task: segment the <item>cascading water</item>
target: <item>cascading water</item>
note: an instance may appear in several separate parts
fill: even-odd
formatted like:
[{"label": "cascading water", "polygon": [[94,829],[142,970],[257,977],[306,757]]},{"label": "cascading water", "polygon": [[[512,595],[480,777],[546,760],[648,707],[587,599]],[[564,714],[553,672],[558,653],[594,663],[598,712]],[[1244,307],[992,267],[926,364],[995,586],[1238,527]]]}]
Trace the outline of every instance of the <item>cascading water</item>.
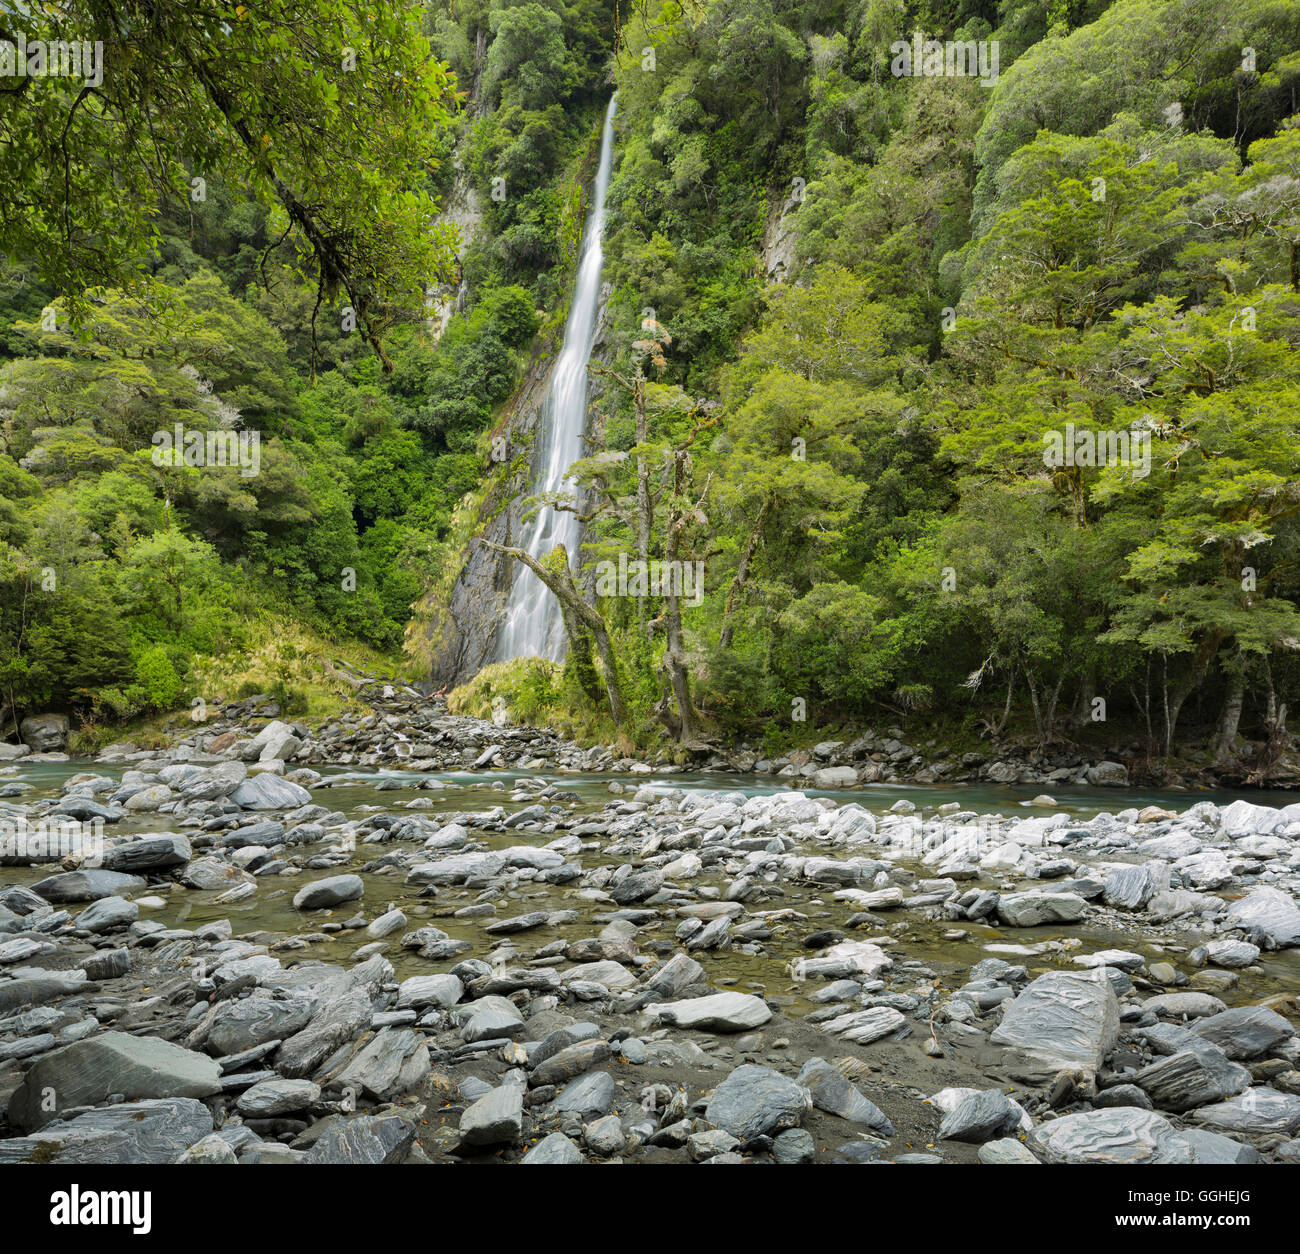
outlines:
[{"label": "cascading water", "polygon": [[[539,420],[534,493],[565,493],[575,489],[568,469],[582,457],[588,394],[588,370],[600,293],[603,252],[604,203],[612,165],[615,96],[610,102],[605,115],[599,161],[562,348],[552,375],[549,393]],[[516,561],[514,578],[498,645],[498,660],[537,655],[559,662],[564,657],[566,641],[560,607],[555,597],[533,573]],[[530,523],[521,548],[540,562],[562,543],[572,563],[576,561],[581,526],[575,514],[544,506]]]}]

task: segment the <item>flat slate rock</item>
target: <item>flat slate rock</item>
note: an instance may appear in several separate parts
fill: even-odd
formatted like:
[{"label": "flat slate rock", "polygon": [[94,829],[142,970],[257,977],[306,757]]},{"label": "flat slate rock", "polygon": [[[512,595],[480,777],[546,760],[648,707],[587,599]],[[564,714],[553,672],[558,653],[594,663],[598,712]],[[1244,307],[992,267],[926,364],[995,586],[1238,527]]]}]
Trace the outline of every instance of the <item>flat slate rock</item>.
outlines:
[{"label": "flat slate rock", "polygon": [[1239,1060],[1258,1058],[1297,1033],[1289,1021],[1269,1008],[1260,1006],[1242,1006],[1200,1020],[1190,1026],[1190,1030],[1199,1037],[1216,1045],[1230,1058]]},{"label": "flat slate rock", "polygon": [[338,1119],[316,1138],[303,1160],[307,1163],[385,1165],[400,1162],[414,1141],[417,1131],[416,1121],[405,1113],[395,1112],[381,1115],[360,1115]]},{"label": "flat slate rock", "polygon": [[1042,1161],[1049,1163],[1127,1164],[1185,1164],[1193,1161],[1193,1152],[1170,1122],[1158,1113],[1131,1108],[1081,1112],[1036,1126],[1029,1135],[1027,1145]]},{"label": "flat slate rock", "polygon": [[1198,1123],[1211,1129],[1254,1135],[1278,1133],[1293,1137],[1300,1129],[1300,1096],[1285,1094],[1266,1086],[1252,1088],[1227,1101],[1198,1109],[1191,1117]]},{"label": "flat slate rock", "polygon": [[1290,894],[1279,889],[1265,886],[1257,888],[1242,898],[1229,904],[1227,925],[1231,927],[1257,928],[1272,939],[1279,947],[1300,946],[1300,906]]},{"label": "flat slate rock", "polygon": [[763,1025],[771,1019],[772,1012],[763,999],[753,995],[736,992],[722,992],[707,996],[666,1003],[653,1003],[645,1007],[646,1012],[665,1022],[681,1028],[720,1032],[746,1031]]},{"label": "flat slate rock", "polygon": [[46,1127],[28,1136],[0,1141],[0,1163],[57,1163],[67,1165],[172,1164],[191,1146],[213,1132],[212,1116],[203,1102],[190,1098],[162,1098],[115,1105],[92,1111]]},{"label": "flat slate rock", "polygon": [[40,881],[32,886],[33,890],[47,901],[58,904],[96,901],[106,897],[134,892],[146,888],[146,881],[141,877],[111,870],[92,869],[58,874]]},{"label": "flat slate rock", "polygon": [[1252,1076],[1246,1068],[1211,1050],[1193,1051],[1187,1050],[1168,1055],[1128,1077],[1131,1082],[1148,1094],[1153,1104],[1160,1109],[1181,1113],[1232,1097],[1249,1087]]},{"label": "flat slate rock", "polygon": [[220,1092],[220,1071],[214,1060],[158,1038],[138,1037],[116,1032],[103,1032],[53,1052],[34,1063],[9,1101],[8,1120],[16,1127],[30,1131],[47,1125],[58,1111],[46,1109],[45,1093],[52,1090],[58,1109],[98,1104],[114,1093],[129,1098],[204,1098]]},{"label": "flat slate rock", "polygon": [[1118,1038],[1118,1003],[1112,986],[1100,967],[1096,976],[1052,971],[1033,980],[1009,1005],[999,1026],[990,1034],[991,1043],[1008,1047],[1003,1065],[1013,1076],[1032,1082],[1050,1081],[1061,1069],[1083,1067],[1098,1070]]}]

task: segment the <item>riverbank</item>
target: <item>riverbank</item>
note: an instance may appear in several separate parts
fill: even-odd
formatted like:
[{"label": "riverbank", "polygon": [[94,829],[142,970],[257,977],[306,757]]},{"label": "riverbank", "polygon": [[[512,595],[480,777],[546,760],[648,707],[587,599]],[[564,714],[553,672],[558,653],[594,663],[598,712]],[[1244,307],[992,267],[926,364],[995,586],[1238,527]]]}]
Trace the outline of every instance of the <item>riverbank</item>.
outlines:
[{"label": "riverbank", "polygon": [[[11,833],[0,863],[0,1161],[849,1161],[1296,1161],[1300,1156],[1300,1039],[1296,1035],[1300,958],[1300,808],[1207,803],[1080,814],[1047,806],[998,815],[948,802],[938,813],[863,790],[869,805],[777,789],[758,794],[694,786],[674,773],[577,784],[536,771],[382,772],[147,757],[74,772],[74,764],[10,763],[0,791]],[[102,821],[104,837],[42,850],[32,836],[57,820]],[[389,733],[370,725],[350,751],[363,757]]]}]

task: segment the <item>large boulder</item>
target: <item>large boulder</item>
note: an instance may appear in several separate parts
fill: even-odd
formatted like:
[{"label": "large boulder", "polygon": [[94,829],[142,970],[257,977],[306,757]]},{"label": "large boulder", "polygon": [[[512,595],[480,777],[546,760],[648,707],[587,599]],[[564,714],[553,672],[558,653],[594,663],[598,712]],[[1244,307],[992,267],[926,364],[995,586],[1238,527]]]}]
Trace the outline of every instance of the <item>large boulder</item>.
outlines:
[{"label": "large boulder", "polygon": [[22,739],[34,752],[50,752],[61,751],[67,747],[70,725],[68,715],[53,713],[44,713],[25,717],[19,725],[19,732]]},{"label": "large boulder", "polygon": [[29,1136],[0,1141],[0,1163],[57,1163],[61,1165],[172,1164],[190,1147],[213,1132],[213,1121],[207,1106],[192,1098],[165,1098],[118,1104],[87,1112],[70,1120],[50,1124]]},{"label": "large boulder", "polygon": [[189,1043],[217,1057],[236,1054],[273,1040],[285,1040],[304,1029],[313,1018],[314,1002],[309,996],[300,995],[278,998],[263,995],[219,1001],[208,1011],[191,1036]]},{"label": "large boulder", "polygon": [[1129,1107],[1084,1112],[1067,1116],[1036,1126],[1028,1137],[1029,1148],[1046,1163],[1123,1164],[1190,1164],[1194,1153],[1166,1118],[1154,1112]]},{"label": "large boulder", "polygon": [[1129,776],[1127,768],[1122,764],[1111,761],[1104,761],[1087,768],[1086,775],[1088,782],[1094,786],[1107,787],[1126,787],[1129,782]]},{"label": "large boulder", "polygon": [[299,910],[320,909],[334,906],[361,899],[364,892],[364,882],[354,873],[319,879],[303,886],[293,898],[293,907]]},{"label": "large boulder", "polygon": [[1006,926],[1023,927],[1036,926],[1047,923],[1068,923],[1078,921],[1084,914],[1086,903],[1083,898],[1071,893],[1057,893],[1038,890],[1030,890],[1025,892],[1000,896],[996,909],[1001,920]]},{"label": "large boulder", "polygon": [[459,1126],[461,1144],[470,1147],[516,1143],[522,1139],[523,1090],[515,1084],[505,1084],[491,1090],[468,1107],[462,1115]]},{"label": "large boulder", "polygon": [[811,1103],[808,1090],[771,1068],[747,1063],[737,1068],[716,1087],[706,1106],[706,1120],[744,1142],[748,1142],[766,1134],[797,1126]]},{"label": "large boulder", "polygon": [[1239,1060],[1257,1058],[1297,1033],[1289,1021],[1271,1009],[1261,1006],[1245,1006],[1234,1008],[1199,1020],[1190,1028],[1193,1033],[1217,1046],[1230,1058]]},{"label": "large boulder", "polygon": [[414,1141],[418,1128],[417,1121],[406,1112],[394,1111],[378,1115],[360,1115],[333,1120],[316,1138],[303,1161],[307,1163],[323,1163],[341,1165],[386,1165],[400,1162]]},{"label": "large boulder", "polygon": [[70,1107],[101,1104],[112,1094],[121,1094],[127,1098],[205,1098],[220,1091],[220,1071],[214,1060],[158,1038],[138,1037],[116,1032],[103,1032],[42,1057],[31,1068],[9,1102],[8,1122],[23,1130],[39,1129]]},{"label": "large boulder", "polygon": [[187,863],[192,859],[192,850],[188,838],[182,834],[163,833],[115,843],[104,850],[102,861],[103,869],[132,873],[147,870],[163,870]]},{"label": "large boulder", "polygon": [[1104,975],[1105,968],[1100,968],[1094,976],[1052,971],[1035,979],[1009,1005],[1000,1024],[989,1037],[992,1043],[1008,1047],[1003,1064],[1012,1076],[1034,1083],[1050,1081],[1061,1069],[1082,1068],[1097,1071],[1117,1040],[1119,1019],[1117,998],[1110,982]]},{"label": "large boulder", "polygon": [[32,886],[34,891],[51,903],[60,904],[95,901],[113,895],[122,895],[146,888],[146,882],[142,877],[109,870],[93,869],[59,874],[40,881]]},{"label": "large boulder", "polygon": [[1145,1091],[1157,1108],[1177,1112],[1184,1112],[1232,1097],[1244,1091],[1251,1084],[1251,1074],[1246,1068],[1229,1060],[1216,1049],[1184,1050],[1164,1057],[1128,1077],[1128,1081]]},{"label": "large boulder", "polygon": [[303,787],[270,773],[260,773],[244,779],[229,795],[230,801],[244,809],[258,810],[293,809],[311,803],[311,794]]},{"label": "large boulder", "polygon": [[722,992],[702,997],[667,1003],[653,1003],[645,1007],[646,1013],[661,1021],[681,1028],[720,1032],[739,1032],[759,1027],[770,1020],[772,1013],[763,998],[737,992]]},{"label": "large boulder", "polygon": [[1227,923],[1229,927],[1257,929],[1267,936],[1279,947],[1300,946],[1300,907],[1290,894],[1278,888],[1265,886],[1255,889],[1246,896],[1229,904]]},{"label": "large boulder", "polygon": [[212,856],[204,856],[189,862],[179,876],[180,882],[190,888],[203,891],[224,891],[245,884],[255,885],[257,881],[254,876],[234,865]]}]

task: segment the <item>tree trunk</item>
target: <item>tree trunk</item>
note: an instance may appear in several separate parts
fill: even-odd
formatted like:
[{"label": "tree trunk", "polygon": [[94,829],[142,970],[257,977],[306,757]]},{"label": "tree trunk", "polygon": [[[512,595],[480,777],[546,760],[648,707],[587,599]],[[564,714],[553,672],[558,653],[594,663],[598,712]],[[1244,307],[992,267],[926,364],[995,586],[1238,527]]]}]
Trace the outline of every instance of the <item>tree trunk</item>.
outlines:
[{"label": "tree trunk", "polygon": [[733,617],[748,576],[749,567],[761,539],[764,525],[772,504],[772,497],[764,499],[759,515],[742,551],[728,595],[724,611],[723,627],[719,639],[719,647],[730,649],[734,630]]},{"label": "tree trunk", "polygon": [[[670,578],[664,616],[666,643],[664,661],[677,705],[680,722],[680,740],[684,742],[696,738],[698,721],[691,699],[683,639],[681,612],[677,583]],[[671,572],[680,569],[681,531],[684,523],[675,508],[670,515],[665,540],[666,569]],[[674,450],[674,501],[679,500],[684,484],[685,450]]]},{"label": "tree trunk", "polygon": [[1013,661],[1010,671],[1004,708],[1001,718],[994,728],[994,736],[1000,736],[1005,728],[1010,716],[1017,668],[1017,664]]},{"label": "tree trunk", "polygon": [[[567,555],[563,545],[557,545],[550,556],[555,559],[554,568],[543,566],[523,550],[514,547],[504,546],[479,538],[479,543],[524,563],[552,592],[565,611],[566,632],[572,622],[585,626],[590,632],[603,666],[605,687],[612,717],[617,725],[624,726],[629,719],[621,689],[615,657],[604,620],[584,599],[574,583],[569,567]],[[570,634],[571,647],[582,647]]]},{"label": "tree trunk", "polygon": [[1196,652],[1187,674],[1175,684],[1171,695],[1167,677],[1167,655],[1165,661],[1164,701],[1165,721],[1165,731],[1163,751],[1165,756],[1171,756],[1174,736],[1181,709],[1187,698],[1200,683],[1222,639],[1222,634],[1215,632],[1206,638]]},{"label": "tree trunk", "polygon": [[1217,768],[1225,766],[1230,758],[1232,745],[1238,730],[1244,698],[1244,668],[1238,664],[1229,671],[1229,684],[1221,715],[1213,760],[1213,765]]}]

